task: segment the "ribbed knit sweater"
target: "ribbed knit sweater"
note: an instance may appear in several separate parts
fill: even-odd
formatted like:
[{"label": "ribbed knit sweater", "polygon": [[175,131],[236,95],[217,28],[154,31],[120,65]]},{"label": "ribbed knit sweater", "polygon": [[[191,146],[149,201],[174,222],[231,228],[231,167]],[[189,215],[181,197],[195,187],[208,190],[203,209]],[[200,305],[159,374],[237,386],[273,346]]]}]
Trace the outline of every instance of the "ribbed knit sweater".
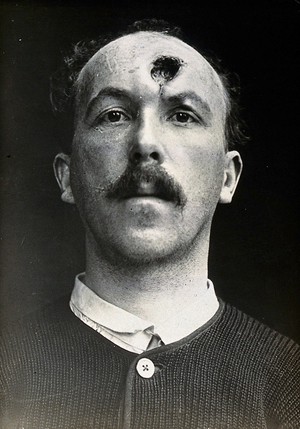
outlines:
[{"label": "ribbed knit sweater", "polygon": [[[7,429],[160,429],[259,429],[300,428],[300,363],[299,348],[294,342],[275,332],[231,306],[221,303],[220,308],[212,320],[184,340],[137,355],[121,349],[84,324],[69,310],[67,300],[63,300],[11,328],[5,333],[1,347],[1,428]],[[154,363],[156,370],[153,376],[147,379],[140,376],[136,368],[137,361],[145,356]]]}]

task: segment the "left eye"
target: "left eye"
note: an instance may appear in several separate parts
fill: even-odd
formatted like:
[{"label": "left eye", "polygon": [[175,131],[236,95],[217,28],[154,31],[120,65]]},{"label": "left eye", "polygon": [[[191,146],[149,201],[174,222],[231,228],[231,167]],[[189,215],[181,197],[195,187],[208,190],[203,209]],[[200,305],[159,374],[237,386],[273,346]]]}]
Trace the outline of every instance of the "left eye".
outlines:
[{"label": "left eye", "polygon": [[187,123],[196,122],[196,119],[190,114],[186,112],[177,112],[171,116],[170,119],[170,120],[181,123]]}]

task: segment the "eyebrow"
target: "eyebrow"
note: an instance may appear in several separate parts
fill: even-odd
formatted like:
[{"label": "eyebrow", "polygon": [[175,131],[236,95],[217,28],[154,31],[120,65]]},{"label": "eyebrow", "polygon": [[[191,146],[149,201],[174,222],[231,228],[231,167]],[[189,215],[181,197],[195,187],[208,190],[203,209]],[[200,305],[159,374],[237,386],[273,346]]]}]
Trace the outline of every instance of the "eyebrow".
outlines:
[{"label": "eyebrow", "polygon": [[212,113],[211,109],[207,101],[206,101],[200,96],[193,91],[185,91],[187,92],[182,92],[178,94],[166,97],[166,99],[169,103],[174,104],[179,104],[184,103],[188,101],[190,101],[194,103],[206,114],[210,117]]},{"label": "eyebrow", "polygon": [[121,99],[123,99],[127,101],[132,100],[132,96],[131,93],[126,90],[117,88],[115,87],[106,87],[102,89],[88,102],[88,103],[85,115],[86,120],[89,116],[94,107],[102,98],[109,97]]}]

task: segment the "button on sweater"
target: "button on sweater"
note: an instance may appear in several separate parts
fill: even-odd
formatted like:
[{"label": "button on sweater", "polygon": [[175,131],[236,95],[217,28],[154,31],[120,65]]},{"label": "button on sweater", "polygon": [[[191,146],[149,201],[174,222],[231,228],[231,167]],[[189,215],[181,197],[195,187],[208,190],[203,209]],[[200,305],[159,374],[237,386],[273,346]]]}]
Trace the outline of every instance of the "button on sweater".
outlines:
[{"label": "button on sweater", "polygon": [[[275,429],[284,428],[295,429],[300,427],[300,349],[295,343],[227,304],[222,303],[214,317],[197,331],[180,341],[145,352],[139,355],[121,349],[80,321],[68,308],[67,298],[9,328],[3,335],[1,347],[1,415],[0,420],[1,428],[48,429],[186,429]],[[143,370],[147,365],[151,374],[143,377]]]}]

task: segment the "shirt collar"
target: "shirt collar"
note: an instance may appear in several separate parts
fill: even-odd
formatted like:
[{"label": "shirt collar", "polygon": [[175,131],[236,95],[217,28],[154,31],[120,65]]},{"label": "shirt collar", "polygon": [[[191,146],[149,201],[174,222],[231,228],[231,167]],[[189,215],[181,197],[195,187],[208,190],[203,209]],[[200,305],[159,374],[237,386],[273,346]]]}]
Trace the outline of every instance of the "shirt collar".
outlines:
[{"label": "shirt collar", "polygon": [[[201,292],[197,295],[193,304],[187,307],[183,307],[181,311],[175,316],[165,320],[159,326],[155,326],[152,322],[141,318],[104,300],[84,284],[84,273],[76,276],[74,288],[71,296],[70,305],[73,312],[83,321],[94,329],[122,347],[127,349],[120,342],[124,341],[124,344],[130,344],[130,350],[139,350],[139,352],[146,350],[148,344],[153,334],[158,335],[165,345],[179,340],[190,334],[210,320],[218,309],[219,305],[214,289],[213,283],[208,279],[207,286],[203,288],[198,287]],[[117,337],[117,341],[113,340]]]},{"label": "shirt collar", "polygon": [[83,283],[84,273],[83,273],[76,276],[75,283],[71,298],[73,305],[90,319],[94,322],[115,332],[130,333],[135,333],[153,327],[152,323],[141,318],[131,313],[104,300],[100,297]]}]

